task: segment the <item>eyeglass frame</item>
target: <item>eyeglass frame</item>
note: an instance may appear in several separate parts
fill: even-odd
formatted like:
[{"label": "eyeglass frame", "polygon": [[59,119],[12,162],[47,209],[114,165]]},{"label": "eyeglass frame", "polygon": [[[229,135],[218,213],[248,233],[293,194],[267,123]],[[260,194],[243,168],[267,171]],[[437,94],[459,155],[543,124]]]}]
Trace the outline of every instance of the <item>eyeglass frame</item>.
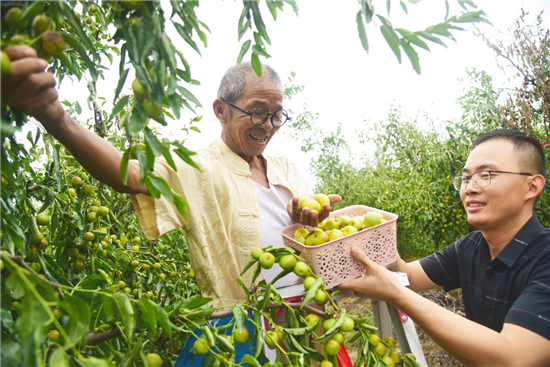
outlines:
[{"label": "eyeglass frame", "polygon": [[[485,186],[479,186],[478,181],[474,180],[472,185],[476,188],[481,188],[488,187],[491,183],[491,173],[496,173],[513,174],[529,176],[533,176],[535,175],[525,172],[513,172],[509,171],[491,170],[484,170],[475,172],[468,176],[462,175],[452,177],[453,188],[458,191],[465,191],[473,176],[479,173],[485,172],[489,174],[488,184]],[[468,179],[463,189],[457,188],[455,182],[457,178]],[[463,181],[458,181],[461,188],[463,184]]]},{"label": "eyeglass frame", "polygon": [[[224,102],[243,113],[250,116],[250,120],[252,124],[256,126],[260,126],[264,124],[271,115],[271,123],[274,128],[279,128],[286,124],[291,118],[288,116],[288,112],[285,109],[281,108],[277,110],[273,113],[269,113],[268,109],[264,107],[260,106],[255,108],[251,111],[248,111],[241,108],[223,98],[219,98]],[[267,114],[262,122],[258,124],[254,123],[252,117],[255,111],[260,108],[267,110]],[[281,125],[277,126],[273,123],[274,114],[282,110],[285,117],[286,115],[286,119]]]}]

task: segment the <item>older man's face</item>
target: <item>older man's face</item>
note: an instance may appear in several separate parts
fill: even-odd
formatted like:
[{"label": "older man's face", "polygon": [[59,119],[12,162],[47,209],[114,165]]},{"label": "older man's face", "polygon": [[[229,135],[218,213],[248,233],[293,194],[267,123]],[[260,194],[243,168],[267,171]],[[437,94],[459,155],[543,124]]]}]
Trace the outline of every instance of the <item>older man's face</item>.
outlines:
[{"label": "older man's face", "polygon": [[[262,125],[257,126],[252,123],[249,115],[228,106],[230,110],[229,118],[223,132],[224,140],[230,149],[244,159],[249,161],[254,157],[262,154],[268,143],[279,128],[274,128],[271,122],[271,116]],[[258,78],[255,74],[251,74],[248,78],[242,95],[233,103],[244,110],[251,111],[258,107],[265,107],[271,113],[275,112],[283,107],[283,92],[282,87],[278,84],[274,84],[268,77],[264,76]]]}]

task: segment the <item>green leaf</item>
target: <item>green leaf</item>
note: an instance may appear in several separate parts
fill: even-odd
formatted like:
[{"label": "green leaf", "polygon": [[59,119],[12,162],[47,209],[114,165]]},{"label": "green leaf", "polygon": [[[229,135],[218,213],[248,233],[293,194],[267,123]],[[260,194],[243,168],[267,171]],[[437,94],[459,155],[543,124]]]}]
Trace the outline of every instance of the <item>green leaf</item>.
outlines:
[{"label": "green leaf", "polygon": [[177,166],[176,166],[171,154],[169,147],[165,145],[163,145],[163,153],[162,153],[165,159],[172,169],[174,169],[174,171],[177,171]]},{"label": "green leaf", "polygon": [[258,55],[254,53],[252,53],[251,58],[252,65],[255,72],[258,77],[261,77],[262,73],[262,69],[260,61]]},{"label": "green leaf", "polygon": [[69,367],[69,365],[63,348],[56,348],[51,355],[49,359],[48,366],[53,367]]},{"label": "green leaf", "polygon": [[129,148],[123,153],[120,166],[120,169],[122,182],[124,186],[127,186],[128,176],[128,167],[130,155],[130,148]]},{"label": "green leaf", "polygon": [[156,304],[146,298],[142,297],[138,301],[137,303],[141,311],[141,318],[144,323],[152,334],[155,339],[157,335],[157,311],[156,313],[157,308]]},{"label": "green leaf", "polygon": [[430,50],[427,44],[423,41],[414,33],[408,30],[400,28],[394,29],[401,34],[405,39],[414,44],[415,44],[420,47],[429,51],[431,51]]},{"label": "green leaf", "polygon": [[338,317],[332,326],[331,326],[328,331],[327,329],[324,335],[320,337],[313,340],[313,342],[323,342],[327,340],[331,337],[333,333],[337,331],[342,324],[345,318],[346,314],[346,309],[342,308],[340,308]]},{"label": "green leaf", "polygon": [[175,57],[175,50],[173,45],[170,40],[166,34],[163,34],[161,40],[160,49],[162,54],[164,58],[167,62],[168,67],[170,68],[173,74],[177,74],[177,63]]},{"label": "green leaf", "polygon": [[145,141],[147,144],[151,149],[155,157],[157,157],[161,155],[163,150],[163,147],[161,143],[153,133],[148,126],[144,130]]},{"label": "green leaf", "polygon": [[[80,58],[84,61],[88,68],[93,78],[97,79],[98,72],[97,71],[96,64],[91,61],[87,53],[87,48],[84,47],[81,41],[70,34],[65,32],[62,32],[63,37],[68,45],[72,47],[80,56]],[[93,47],[88,50],[95,50]],[[87,40],[87,35],[86,38]]]},{"label": "green leaf", "polygon": [[[115,91],[115,95],[113,101],[117,100],[124,85],[128,75],[129,71],[129,69],[124,69],[120,74],[120,76]],[[116,113],[112,112],[110,117],[112,120],[112,118]],[[118,107],[118,102],[117,105]],[[116,112],[118,113],[119,111]]]},{"label": "green leaf", "polygon": [[305,354],[309,354],[309,352],[305,349],[302,346],[296,339],[292,334],[288,334],[288,339],[290,339],[291,343],[291,345],[301,353]]},{"label": "green leaf", "polygon": [[[63,66],[70,70],[71,73],[77,76],[78,80],[80,80],[82,76],[82,74],[80,70],[65,53],[61,53],[60,55],[57,55],[57,58]],[[77,113],[79,113],[80,114],[81,113],[77,111]]]},{"label": "green leaf", "polygon": [[237,59],[237,64],[240,64],[244,56],[247,52],[249,49],[251,44],[251,40],[247,40],[242,46]]},{"label": "green leaf", "polygon": [[128,130],[130,134],[135,134],[141,131],[144,127],[147,120],[147,115],[142,105],[138,104],[134,104],[130,117],[128,121]]},{"label": "green leaf", "polygon": [[158,320],[163,330],[171,340],[172,337],[172,329],[173,325],[169,318],[169,317],[166,311],[161,307],[155,304],[157,311]]},{"label": "green leaf", "polygon": [[185,29],[181,24],[174,22],[173,23],[173,24],[178,32],[182,37],[185,41],[187,43],[200,55],[202,56],[198,47],[196,43],[194,42]]},{"label": "green leaf", "polygon": [[198,99],[189,91],[185,88],[181,86],[178,86],[178,90],[189,100],[193,102],[196,106],[201,107],[203,107],[202,106]]},{"label": "green leaf", "polygon": [[31,4],[26,8],[21,16],[22,19],[28,21],[32,20],[35,16],[44,13],[44,8],[45,2],[36,1]]},{"label": "green leaf", "polygon": [[[255,357],[259,357],[262,351],[264,343],[263,332],[263,331],[258,328],[255,328],[256,337],[255,342],[255,346],[254,355]],[[256,325],[261,325],[261,316],[260,312],[254,312],[253,315],[254,321]]]},{"label": "green leaf", "polygon": [[266,30],[265,25],[262,19],[260,10],[257,2],[253,1],[254,2],[250,2],[250,4],[253,14],[254,23],[256,27],[256,28],[264,40],[269,44],[271,44],[269,37]]},{"label": "green leaf", "polygon": [[258,302],[258,308],[261,309],[265,309],[266,306],[270,299],[270,297],[272,289],[273,288],[271,283],[268,283],[262,297],[263,297],[261,301]]},{"label": "green leaf", "polygon": [[237,329],[240,330],[244,327],[244,323],[245,313],[242,307],[243,306],[233,306],[232,311],[234,316]]},{"label": "green leaf", "polygon": [[386,41],[396,56],[399,62],[400,64],[401,62],[401,52],[399,46],[399,39],[393,30],[394,29],[388,28],[385,24],[380,27],[381,32],[386,40]]},{"label": "green leaf", "polygon": [[[125,107],[128,102],[129,98],[129,96],[125,96],[118,101],[114,107],[109,118],[109,120],[112,120],[114,116],[118,113]],[[127,75],[128,70],[125,70],[125,71]]]},{"label": "green leaf", "polygon": [[117,307],[119,311],[124,329],[125,335],[130,342],[134,336],[135,320],[134,313],[134,309],[127,295],[121,292],[117,292],[113,294],[113,298]]},{"label": "green leaf", "polygon": [[300,307],[301,309],[314,297],[316,293],[323,284],[323,277],[318,277],[308,291]]},{"label": "green leaf", "polygon": [[174,112],[176,119],[180,119],[180,111],[182,103],[182,99],[178,94],[174,93],[168,97],[168,103],[173,112]]},{"label": "green leaf", "polygon": [[206,305],[214,299],[210,298],[203,298],[202,296],[198,295],[194,295],[184,300],[181,306],[181,308],[183,308],[191,310],[201,308],[201,307]]},{"label": "green leaf", "polygon": [[84,367],[114,367],[114,366],[109,360],[97,358],[95,357],[88,357],[85,359],[80,358],[78,361],[79,365],[83,366]]},{"label": "green leaf", "polygon": [[60,306],[63,308],[70,319],[69,339],[65,341],[64,349],[67,349],[72,347],[86,337],[89,323],[90,321],[90,309],[86,303],[75,295],[65,295],[65,298],[60,302]]},{"label": "green leaf", "polygon": [[263,56],[267,58],[271,57],[270,56],[265,50],[264,48],[256,44],[252,48],[253,52],[259,55]]},{"label": "green leaf", "polygon": [[427,32],[423,31],[417,31],[416,34],[428,40],[441,45],[446,48],[447,48],[446,44],[443,42],[437,37]]},{"label": "green leaf", "polygon": [[175,153],[185,162],[195,168],[199,170],[201,170],[200,169],[197,165],[191,158],[191,156],[196,154],[196,153],[189,150],[181,145],[174,142],[173,141],[172,145],[176,146]]},{"label": "green leaf", "polygon": [[367,53],[369,52],[369,45],[365,27],[363,21],[360,10],[357,14],[356,19],[359,35],[361,42],[362,46]]},{"label": "green leaf", "polygon": [[241,276],[253,265],[258,262],[258,259],[252,258],[250,258],[248,262],[245,265],[242,270],[241,269],[240,276]]},{"label": "green leaf", "polygon": [[245,293],[248,298],[250,294],[250,290],[246,287],[244,283],[241,279],[237,278],[236,280],[237,282],[241,287]]},{"label": "green leaf", "polygon": [[242,357],[241,362],[241,364],[246,364],[255,367],[261,367],[261,364],[252,356],[248,354],[246,354]]},{"label": "green leaf", "polygon": [[372,3],[372,0],[364,0],[366,1],[361,1],[362,7],[362,11],[364,15],[365,19],[365,21],[368,25],[372,20],[373,15],[374,17],[374,7]]},{"label": "green leaf", "polygon": [[405,3],[401,0],[400,0],[400,4],[406,15],[407,13],[408,15],[408,10]]},{"label": "green leaf", "polygon": [[164,179],[154,175],[149,175],[145,183],[150,192],[153,197],[153,192],[159,192],[171,203],[176,206],[179,212],[184,218],[185,220],[189,220],[186,211],[188,205],[183,198],[174,192]]},{"label": "green leaf", "polygon": [[417,74],[421,74],[421,70],[420,68],[418,55],[414,49],[410,46],[409,42],[403,40],[401,44],[405,52],[409,58],[413,67]]}]

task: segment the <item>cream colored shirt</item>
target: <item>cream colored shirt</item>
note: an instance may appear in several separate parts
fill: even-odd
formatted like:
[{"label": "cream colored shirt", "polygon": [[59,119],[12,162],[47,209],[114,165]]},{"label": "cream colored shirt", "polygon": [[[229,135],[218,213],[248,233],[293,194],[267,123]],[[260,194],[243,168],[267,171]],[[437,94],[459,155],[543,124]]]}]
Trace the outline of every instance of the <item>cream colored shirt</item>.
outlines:
[{"label": "cream colored shirt", "polygon": [[[213,297],[217,305],[234,303],[245,298],[244,292],[236,281],[240,271],[250,258],[250,249],[261,245],[260,224],[258,203],[254,183],[250,178],[251,174],[248,163],[228,148],[221,139],[211,144],[209,148],[198,151],[193,160],[200,167],[201,172],[180,160],[176,161],[177,173],[162,158],[155,161],[155,174],[165,179],[172,189],[186,200],[189,205],[187,212],[189,220],[185,221],[174,206],[164,198],[156,199],[143,194],[132,195],[141,226],[146,236],[152,240],[174,229],[181,228],[185,230],[192,265],[203,297]],[[270,184],[284,186],[295,196],[311,193],[309,185],[300,175],[296,166],[280,155],[265,157],[267,166],[267,176]],[[251,283],[252,271],[248,271],[242,278],[247,287]]]}]

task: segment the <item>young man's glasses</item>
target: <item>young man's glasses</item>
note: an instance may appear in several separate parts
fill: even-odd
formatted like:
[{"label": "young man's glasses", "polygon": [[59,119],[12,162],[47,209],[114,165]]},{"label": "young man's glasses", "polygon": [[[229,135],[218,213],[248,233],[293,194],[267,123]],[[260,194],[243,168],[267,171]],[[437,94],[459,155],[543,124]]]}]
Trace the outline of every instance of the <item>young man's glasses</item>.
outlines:
[{"label": "young man's glasses", "polygon": [[267,108],[263,107],[256,107],[254,110],[250,111],[245,110],[222,98],[220,99],[225,102],[225,103],[245,114],[249,115],[252,123],[257,126],[259,126],[266,122],[269,116],[271,116],[271,122],[274,128],[278,128],[284,125],[290,118],[286,110],[280,109],[271,114],[269,114]]},{"label": "young man's glasses", "polygon": [[459,191],[464,191],[471,180],[475,188],[483,188],[489,186],[491,182],[491,175],[496,173],[499,174],[515,174],[529,176],[533,176],[532,174],[523,172],[513,172],[505,171],[490,170],[486,171],[475,172],[471,175],[467,176],[462,175],[453,177],[452,179],[454,188]]}]

